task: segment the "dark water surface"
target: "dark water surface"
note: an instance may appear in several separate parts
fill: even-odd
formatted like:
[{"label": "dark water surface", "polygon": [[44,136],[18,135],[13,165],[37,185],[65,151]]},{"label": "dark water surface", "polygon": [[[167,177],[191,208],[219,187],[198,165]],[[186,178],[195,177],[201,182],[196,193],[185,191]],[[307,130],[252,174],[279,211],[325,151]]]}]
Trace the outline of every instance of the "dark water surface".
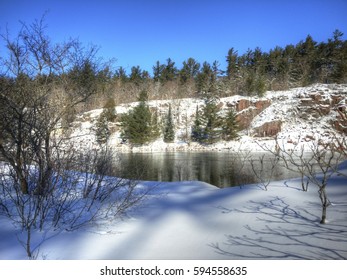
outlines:
[{"label": "dark water surface", "polygon": [[[290,172],[275,162],[274,156],[258,153],[247,154],[226,152],[214,152],[177,152],[155,153],[131,153],[117,154],[117,158],[115,168],[115,175],[126,178],[155,181],[192,181],[197,180],[206,182],[219,187],[226,187],[257,183],[262,180],[279,180],[297,176],[297,174]],[[251,163],[253,161],[253,169]],[[259,160],[263,158],[262,162]]]}]

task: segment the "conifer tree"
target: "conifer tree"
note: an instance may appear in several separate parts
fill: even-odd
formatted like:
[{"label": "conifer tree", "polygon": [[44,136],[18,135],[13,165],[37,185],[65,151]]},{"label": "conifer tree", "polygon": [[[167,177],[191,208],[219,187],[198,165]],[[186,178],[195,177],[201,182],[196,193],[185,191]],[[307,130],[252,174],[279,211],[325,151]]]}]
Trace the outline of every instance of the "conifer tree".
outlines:
[{"label": "conifer tree", "polygon": [[202,121],[201,114],[199,110],[199,109],[198,105],[196,108],[196,112],[195,117],[194,124],[192,128],[192,132],[191,137],[193,141],[201,142],[204,137],[204,134],[202,126]]},{"label": "conifer tree", "polygon": [[184,84],[193,79],[196,78],[197,74],[199,73],[200,65],[195,59],[191,58],[187,59],[189,60],[183,62],[183,66],[179,73],[180,80],[181,84]]},{"label": "conifer tree", "polygon": [[144,90],[140,92],[139,100],[139,104],[134,108],[126,114],[122,116],[121,120],[122,132],[122,138],[125,140],[129,140],[129,142],[133,144],[140,145],[147,143],[153,140],[154,133],[152,115],[150,110],[147,104],[148,96],[147,92]]},{"label": "conifer tree", "polygon": [[223,120],[222,129],[223,127],[222,138],[227,141],[228,141],[236,139],[238,136],[238,123],[236,117],[236,115],[234,109],[230,108],[226,116]]},{"label": "conifer tree", "polygon": [[197,89],[203,96],[209,93],[211,85],[211,80],[213,76],[213,71],[210,64],[208,62],[204,62],[202,66],[201,70],[198,74],[196,78],[196,83]]},{"label": "conifer tree", "polygon": [[178,71],[176,67],[175,66],[175,62],[172,61],[171,58],[168,58],[167,61],[167,63],[162,70],[161,75],[161,81],[164,82],[171,81],[175,80]]},{"label": "conifer tree", "polygon": [[169,105],[169,109],[165,125],[164,130],[164,142],[173,142],[175,138],[175,134],[173,122],[172,115],[171,105]]},{"label": "conifer tree", "polygon": [[159,110],[155,109],[154,114],[151,115],[151,120],[152,118],[151,125],[151,131],[150,140],[154,140],[160,137],[161,134],[159,122],[158,111]]},{"label": "conifer tree", "polygon": [[106,116],[103,111],[100,115],[96,123],[95,131],[96,139],[96,140],[100,146],[101,145],[105,144],[108,140],[111,133],[110,134],[110,130],[108,126],[108,121]]},{"label": "conifer tree", "polygon": [[99,145],[105,144],[108,140],[111,134],[108,124],[110,122],[114,122],[116,118],[116,114],[115,105],[114,99],[109,99],[106,103],[101,114],[100,115],[96,123],[95,130],[96,139]]},{"label": "conifer tree", "polygon": [[204,128],[204,133],[205,137],[204,141],[210,144],[214,143],[220,140],[221,134],[221,129],[222,123],[221,119],[219,115],[219,109],[215,101],[213,100],[207,100],[203,110]]},{"label": "conifer tree", "polygon": [[111,99],[108,99],[103,109],[103,113],[105,116],[108,122],[114,122],[116,118],[116,111],[115,106],[116,106],[115,102],[113,98],[109,98]]},{"label": "conifer tree", "polygon": [[221,139],[222,127],[222,120],[219,114],[219,109],[216,103],[215,99],[206,99],[204,107],[202,108],[201,113],[197,105],[195,121],[192,129],[192,140],[202,143],[206,143],[211,144],[216,142]]},{"label": "conifer tree", "polygon": [[165,65],[159,63],[161,62],[157,61],[155,65],[155,66],[152,67],[153,71],[153,80],[156,82],[160,81],[162,78],[162,73],[165,68]]},{"label": "conifer tree", "polygon": [[238,67],[237,63],[238,57],[237,51],[234,50],[234,48],[230,48],[232,49],[229,49],[228,54],[226,58],[227,64],[227,68],[226,72],[228,79],[235,79],[237,76]]}]

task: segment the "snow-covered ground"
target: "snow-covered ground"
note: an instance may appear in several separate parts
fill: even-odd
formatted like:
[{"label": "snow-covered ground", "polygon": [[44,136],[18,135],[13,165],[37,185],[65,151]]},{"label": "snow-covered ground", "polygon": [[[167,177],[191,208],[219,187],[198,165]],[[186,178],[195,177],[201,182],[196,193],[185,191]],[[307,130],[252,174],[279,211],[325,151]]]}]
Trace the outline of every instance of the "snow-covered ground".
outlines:
[{"label": "snow-covered ground", "polygon": [[[168,183],[142,182],[144,186],[155,186],[146,199],[137,207],[128,212],[127,217],[112,221],[102,221],[98,224],[73,232],[63,232],[46,240],[40,248],[38,258],[51,259],[347,259],[347,178],[341,175],[332,177],[327,188],[329,197],[332,204],[328,209],[328,224],[320,225],[321,208],[316,186],[310,185],[308,192],[301,191],[301,182],[296,179],[273,182],[269,185],[267,191],[256,185],[220,189],[202,182],[172,182]],[[25,251],[17,239],[18,231],[14,229],[10,221],[0,216],[0,259],[26,259]],[[343,162],[339,168],[347,175],[347,162]]]}]

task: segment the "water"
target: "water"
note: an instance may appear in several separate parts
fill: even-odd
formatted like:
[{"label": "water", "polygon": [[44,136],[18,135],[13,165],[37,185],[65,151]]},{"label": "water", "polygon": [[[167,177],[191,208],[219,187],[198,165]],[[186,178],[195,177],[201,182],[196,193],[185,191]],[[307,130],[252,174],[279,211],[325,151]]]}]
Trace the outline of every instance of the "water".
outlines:
[{"label": "water", "polygon": [[[263,182],[264,184],[269,180],[279,180],[295,176],[276,162],[273,156],[260,153],[247,154],[226,152],[217,152],[187,152],[153,153],[133,153],[117,154],[116,164],[114,169],[115,175],[121,177],[141,180],[160,181],[192,181],[197,180],[206,182],[219,187],[228,187]],[[263,159],[262,164],[260,159]]]}]

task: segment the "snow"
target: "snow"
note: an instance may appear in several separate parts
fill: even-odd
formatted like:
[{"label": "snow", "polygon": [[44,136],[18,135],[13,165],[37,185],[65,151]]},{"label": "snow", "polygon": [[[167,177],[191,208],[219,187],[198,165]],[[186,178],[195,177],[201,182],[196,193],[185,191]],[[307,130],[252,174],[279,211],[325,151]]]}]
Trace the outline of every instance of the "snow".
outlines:
[{"label": "snow", "polygon": [[[329,142],[332,134],[339,135],[332,126],[333,121],[337,118],[336,108],[345,106],[347,95],[347,85],[343,85],[334,84],[330,85],[324,84],[317,84],[307,87],[303,87],[282,91],[267,91],[263,98],[241,96],[237,95],[229,97],[224,97],[219,100],[221,107],[221,114],[225,113],[229,106],[234,106],[242,99],[256,102],[260,100],[265,101],[271,101],[271,105],[255,116],[250,125],[250,127],[240,132],[240,141],[221,141],[207,147],[193,142],[186,142],[184,135],[189,134],[194,121],[197,106],[202,107],[204,103],[203,100],[195,98],[187,98],[172,100],[153,100],[148,102],[148,106],[158,112],[158,116],[162,118],[166,116],[170,104],[171,104],[176,134],[175,142],[166,144],[161,139],[140,147],[135,147],[122,143],[119,130],[116,126],[108,142],[108,146],[121,152],[155,152],[191,150],[226,150],[237,151],[241,150],[246,151],[250,149],[260,151],[259,145],[255,142],[261,142],[271,146],[273,141],[268,139],[257,139],[253,137],[255,129],[266,123],[278,120],[282,122],[282,127],[277,137],[283,141],[292,143],[301,137],[302,141],[308,142],[312,139],[319,139]],[[74,137],[75,141],[80,143],[80,147],[93,148],[98,148],[93,127],[102,109],[98,109],[85,113],[78,117],[71,135]],[[319,93],[322,100],[328,104],[319,104],[316,106],[322,108],[332,106],[332,95],[341,95],[346,96],[328,114],[316,118],[306,111],[302,101],[312,101],[312,97]],[[127,104],[121,104],[115,107],[117,115],[125,114],[130,109],[136,106],[139,102],[135,102]],[[251,106],[243,110],[255,109]],[[298,111],[301,105],[301,112]],[[306,118],[302,116],[308,114]]]},{"label": "snow", "polygon": [[[319,224],[321,209],[316,187],[311,185],[308,192],[301,191],[301,181],[296,179],[272,182],[266,191],[257,185],[220,189],[203,182],[140,182],[140,187],[154,187],[143,202],[135,208],[130,210],[122,219],[101,221],[97,224],[72,232],[62,232],[46,240],[40,247],[38,258],[51,259],[219,259],[347,259],[347,177],[335,175],[329,182],[327,189],[332,206],[328,207],[328,223],[324,225]],[[0,259],[26,259],[25,251],[18,242],[15,230],[10,222],[0,216]],[[347,161],[340,166],[341,171],[347,176]]]}]

